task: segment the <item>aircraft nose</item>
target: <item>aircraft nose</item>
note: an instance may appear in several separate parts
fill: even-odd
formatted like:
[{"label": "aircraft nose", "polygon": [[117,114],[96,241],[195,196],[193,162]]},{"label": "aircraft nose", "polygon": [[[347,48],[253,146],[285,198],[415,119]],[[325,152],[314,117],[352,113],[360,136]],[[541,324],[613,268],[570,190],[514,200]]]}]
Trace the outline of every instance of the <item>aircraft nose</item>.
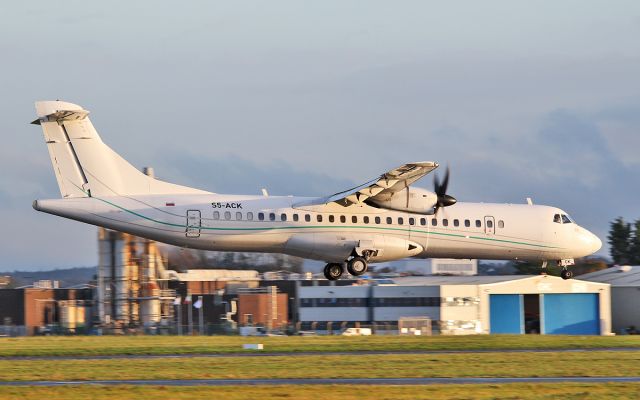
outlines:
[{"label": "aircraft nose", "polygon": [[580,235],[580,239],[582,246],[581,246],[586,254],[584,255],[590,255],[598,251],[602,247],[602,243],[600,239],[594,234],[587,230],[583,228]]}]

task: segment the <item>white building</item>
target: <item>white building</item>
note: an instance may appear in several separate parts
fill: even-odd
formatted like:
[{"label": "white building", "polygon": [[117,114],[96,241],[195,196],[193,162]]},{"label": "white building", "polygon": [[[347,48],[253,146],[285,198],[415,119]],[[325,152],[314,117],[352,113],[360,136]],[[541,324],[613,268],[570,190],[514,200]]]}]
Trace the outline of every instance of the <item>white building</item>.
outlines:
[{"label": "white building", "polygon": [[447,276],[412,277],[394,279],[397,285],[367,286],[298,286],[299,305],[298,310],[299,321],[305,324],[344,326],[358,322],[364,324],[395,324],[402,317],[428,317],[432,319],[435,330],[446,334],[502,333],[584,334],[603,335],[611,333],[611,314],[609,285],[578,280],[566,280],[556,277],[541,275],[537,276]]},{"label": "white building", "polygon": [[461,276],[477,275],[478,269],[478,262],[474,259],[429,259],[429,274],[432,275],[463,275]]},{"label": "white building", "polygon": [[611,300],[613,332],[620,334],[627,334],[627,328],[634,327],[636,331],[640,331],[640,266],[622,266],[620,267],[614,267],[599,271],[578,276],[582,280],[597,282],[606,283],[611,285]]}]

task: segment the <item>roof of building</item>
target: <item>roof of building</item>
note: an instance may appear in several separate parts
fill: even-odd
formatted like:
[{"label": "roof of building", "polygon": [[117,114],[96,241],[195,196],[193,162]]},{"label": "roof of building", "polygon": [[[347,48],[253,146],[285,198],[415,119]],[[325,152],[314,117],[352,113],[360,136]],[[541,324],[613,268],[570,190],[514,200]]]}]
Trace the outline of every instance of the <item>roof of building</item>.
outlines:
[{"label": "roof of building", "polygon": [[640,286],[640,266],[618,266],[578,276],[578,279],[596,282],[607,283],[611,284],[613,287],[628,286]]},{"label": "roof of building", "polygon": [[498,283],[534,277],[536,275],[514,275],[492,276],[437,276],[415,276],[392,278],[395,283],[399,285],[406,285],[410,286],[417,285],[431,286],[440,285],[477,285]]}]

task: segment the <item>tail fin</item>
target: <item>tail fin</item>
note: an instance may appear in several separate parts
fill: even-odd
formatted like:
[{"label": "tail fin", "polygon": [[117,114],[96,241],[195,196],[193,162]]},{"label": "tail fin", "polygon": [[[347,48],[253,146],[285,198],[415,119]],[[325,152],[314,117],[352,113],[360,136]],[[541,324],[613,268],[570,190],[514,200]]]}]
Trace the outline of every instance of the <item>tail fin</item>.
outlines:
[{"label": "tail fin", "polygon": [[43,126],[42,127],[57,180],[63,198],[73,197],[110,196],[177,193],[184,194],[204,194],[209,192],[173,184],[154,179],[144,174],[130,164],[109,147],[103,143],[88,117],[89,112],[78,105],[60,101],[42,101],[36,103],[37,119],[31,123]]}]

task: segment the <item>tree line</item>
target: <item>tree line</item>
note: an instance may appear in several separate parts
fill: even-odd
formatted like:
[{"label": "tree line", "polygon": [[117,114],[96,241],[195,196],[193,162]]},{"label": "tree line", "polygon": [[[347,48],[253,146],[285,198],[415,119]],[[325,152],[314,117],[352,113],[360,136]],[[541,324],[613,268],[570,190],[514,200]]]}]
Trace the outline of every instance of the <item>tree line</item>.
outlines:
[{"label": "tree line", "polygon": [[614,264],[623,265],[627,264],[640,265],[640,219],[632,223],[627,222],[621,217],[619,217],[610,223],[610,228],[608,238],[608,242],[610,246],[610,254]]}]

